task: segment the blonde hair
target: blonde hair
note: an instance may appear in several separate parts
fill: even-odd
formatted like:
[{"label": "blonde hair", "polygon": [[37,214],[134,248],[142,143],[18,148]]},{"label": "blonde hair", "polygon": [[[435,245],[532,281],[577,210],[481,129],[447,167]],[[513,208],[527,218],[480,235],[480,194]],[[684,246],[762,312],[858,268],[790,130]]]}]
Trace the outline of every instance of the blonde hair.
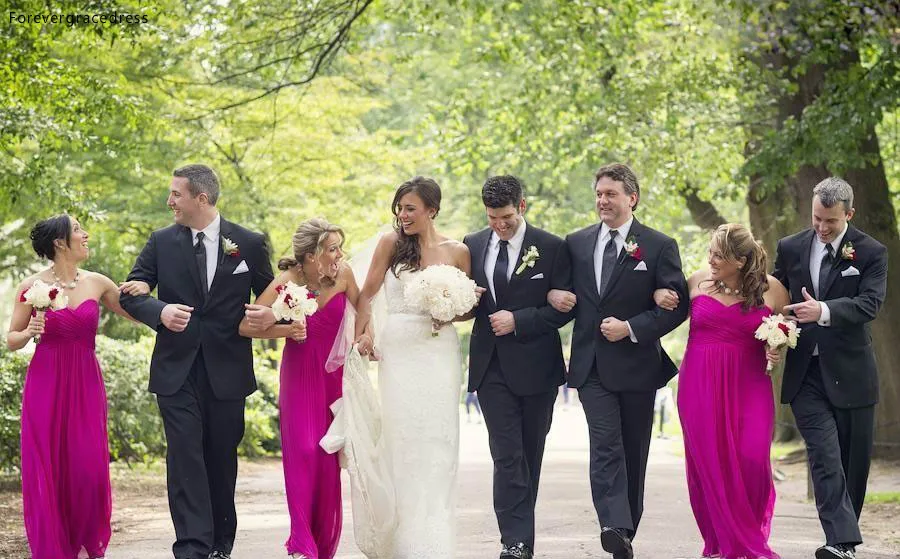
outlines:
[{"label": "blonde hair", "polygon": [[[739,263],[742,257],[745,261],[738,271],[740,290],[745,298],[742,304],[742,310],[747,311],[753,308],[758,308],[764,306],[764,299],[763,295],[769,288],[767,277],[767,255],[765,249],[753,236],[750,230],[741,224],[732,223],[720,225],[712,234],[712,242],[722,253],[725,260],[730,263]],[[713,293],[718,293],[723,290],[714,282]]]},{"label": "blonde hair", "polygon": [[[324,250],[324,244],[331,233],[336,233],[340,236],[342,245],[345,239],[345,234],[339,226],[331,223],[323,218],[311,218],[300,223],[292,238],[293,258],[282,258],[278,263],[278,269],[283,270],[288,270],[302,263],[305,254],[312,254],[314,258],[320,256]],[[319,280],[327,279],[325,274],[319,269]]]}]

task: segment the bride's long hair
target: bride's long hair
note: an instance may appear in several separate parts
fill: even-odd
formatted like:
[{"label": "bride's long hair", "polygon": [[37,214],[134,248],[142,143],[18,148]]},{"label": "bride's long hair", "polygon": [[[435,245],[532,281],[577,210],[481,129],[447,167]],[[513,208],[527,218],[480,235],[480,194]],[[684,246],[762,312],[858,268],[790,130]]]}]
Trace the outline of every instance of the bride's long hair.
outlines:
[{"label": "bride's long hair", "polygon": [[398,236],[394,251],[391,258],[389,267],[396,277],[403,270],[419,271],[421,262],[421,248],[418,241],[418,235],[407,235],[404,231],[399,216],[399,203],[402,197],[410,193],[414,193],[420,197],[427,209],[433,210],[436,218],[440,210],[441,190],[437,182],[430,178],[417,176],[400,185],[395,193],[392,203],[392,212],[394,216],[393,227]]}]

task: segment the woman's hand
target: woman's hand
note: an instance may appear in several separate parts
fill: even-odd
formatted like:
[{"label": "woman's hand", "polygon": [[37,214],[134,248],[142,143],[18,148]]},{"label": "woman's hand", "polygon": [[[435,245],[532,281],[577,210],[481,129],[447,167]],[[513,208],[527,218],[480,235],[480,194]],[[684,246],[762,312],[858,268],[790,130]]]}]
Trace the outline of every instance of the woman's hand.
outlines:
[{"label": "woman's hand", "polygon": [[123,281],[119,286],[119,291],[122,293],[133,296],[137,296],[148,295],[151,291],[149,284],[145,282],[137,280]]},{"label": "woman's hand", "polygon": [[676,309],[679,303],[680,299],[677,293],[673,290],[666,288],[662,288],[654,291],[653,297],[656,304],[661,308],[667,311],[672,311]]},{"label": "woman's hand", "polygon": [[785,352],[780,348],[773,348],[767,345],[766,348],[766,356],[769,363],[771,364],[772,368],[776,367],[783,360]]},{"label": "woman's hand", "polygon": [[364,333],[357,337],[355,343],[359,352],[363,356],[369,356],[374,358],[374,343],[371,336],[367,333]]},{"label": "woman's hand", "polygon": [[290,325],[290,337],[295,341],[301,343],[305,341],[307,337],[307,326],[305,320],[300,320],[296,321],[292,321]]},{"label": "woman's hand", "polygon": [[29,337],[33,337],[41,335],[44,333],[45,323],[45,319],[44,312],[36,312],[30,319],[28,325],[24,331]]}]

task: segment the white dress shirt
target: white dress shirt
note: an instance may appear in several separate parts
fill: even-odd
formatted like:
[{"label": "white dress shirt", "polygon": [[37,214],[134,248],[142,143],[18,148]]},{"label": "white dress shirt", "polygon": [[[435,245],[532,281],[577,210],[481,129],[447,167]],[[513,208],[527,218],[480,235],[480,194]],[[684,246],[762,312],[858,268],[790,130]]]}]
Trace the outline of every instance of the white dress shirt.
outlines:
[{"label": "white dress shirt", "polygon": [[[599,232],[599,236],[594,255],[594,266],[597,284],[597,292],[600,293],[604,251],[610,239],[610,228],[603,222]],[[616,255],[621,254],[633,223],[633,216],[621,226],[616,229],[617,235],[615,239],[616,247]],[[628,328],[630,340],[634,343],[639,343],[632,330],[629,322],[625,321]]]},{"label": "white dress shirt", "polygon": [[[830,309],[824,301],[824,294],[820,293],[818,284],[822,260],[826,253],[826,243],[821,242],[817,234],[814,234],[813,242],[810,250],[809,261],[809,266],[814,296],[819,302],[821,314],[817,324],[824,327],[830,326]],[[839,250],[842,240],[848,229],[848,225],[846,223],[844,229],[830,244],[833,250],[833,258],[837,259],[841,258]],[[818,355],[818,345],[813,350],[813,355]]]},{"label": "white dress shirt", "polygon": [[[206,272],[207,288],[210,289],[214,278],[217,266],[218,256],[218,247],[220,232],[220,216],[217,212],[216,216],[208,226],[202,230],[205,236],[203,241],[206,252]],[[197,239],[197,235],[201,230],[191,228],[192,238],[192,245],[196,245]]]},{"label": "white dress shirt", "polygon": [[[500,239],[495,232],[492,232],[489,242],[484,264],[484,268],[490,290],[495,302],[497,299],[496,293],[494,287],[493,277],[500,246]],[[517,231],[509,241],[506,248],[509,262],[507,273],[507,280],[510,280],[514,271],[524,240],[525,233],[527,225],[523,218],[523,220]]]}]

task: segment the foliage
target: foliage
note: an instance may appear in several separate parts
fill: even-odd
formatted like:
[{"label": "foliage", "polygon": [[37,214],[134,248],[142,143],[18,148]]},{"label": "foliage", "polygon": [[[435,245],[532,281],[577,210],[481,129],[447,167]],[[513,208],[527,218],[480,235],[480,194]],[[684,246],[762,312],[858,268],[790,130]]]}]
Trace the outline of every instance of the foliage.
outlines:
[{"label": "foliage", "polygon": [[18,470],[20,463],[20,427],[21,397],[25,374],[30,357],[22,353],[11,353],[4,348],[0,348],[0,473],[7,473]]}]

